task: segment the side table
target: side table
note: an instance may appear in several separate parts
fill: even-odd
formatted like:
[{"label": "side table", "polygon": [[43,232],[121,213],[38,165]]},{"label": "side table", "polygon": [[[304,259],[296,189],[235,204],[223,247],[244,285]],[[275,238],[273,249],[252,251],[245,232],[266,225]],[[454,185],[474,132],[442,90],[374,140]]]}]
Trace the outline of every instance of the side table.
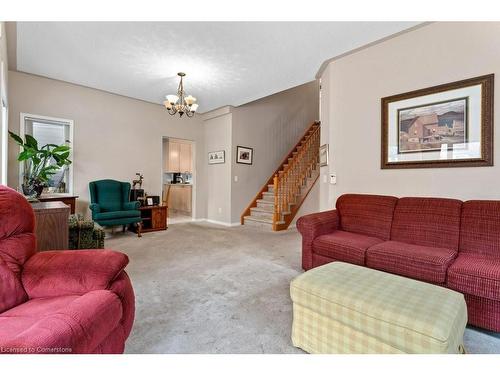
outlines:
[{"label": "side table", "polygon": [[52,202],[43,202],[31,203],[35,214],[35,232],[37,239],[37,251],[54,250],[63,250],[68,249],[68,244],[69,230],[68,221],[70,213],[70,207],[62,202],[58,201]]}]

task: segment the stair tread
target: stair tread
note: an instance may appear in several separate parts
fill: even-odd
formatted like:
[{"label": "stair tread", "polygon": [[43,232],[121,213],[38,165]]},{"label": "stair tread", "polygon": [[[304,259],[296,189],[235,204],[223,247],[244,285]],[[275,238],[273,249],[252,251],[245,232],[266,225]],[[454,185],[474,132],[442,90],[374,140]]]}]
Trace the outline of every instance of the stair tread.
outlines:
[{"label": "stair tread", "polygon": [[257,207],[253,207],[249,210],[259,212],[274,213],[274,209],[272,208]]},{"label": "stair tread", "polygon": [[273,205],[275,203],[272,201],[261,199],[257,199],[257,203],[261,203],[269,205]]},{"label": "stair tread", "polygon": [[[250,216],[245,216],[244,219],[247,220],[254,221],[262,223],[271,224],[272,226],[273,222],[273,221],[268,219],[258,218]],[[278,221],[277,224],[283,224],[286,222],[282,221]]]},{"label": "stair tread", "polygon": [[[252,213],[253,211],[263,213],[261,212],[272,214],[274,214],[274,208],[269,209],[261,207],[253,207],[250,209]],[[284,211],[283,210],[282,215],[287,215],[291,213],[290,211]]]}]

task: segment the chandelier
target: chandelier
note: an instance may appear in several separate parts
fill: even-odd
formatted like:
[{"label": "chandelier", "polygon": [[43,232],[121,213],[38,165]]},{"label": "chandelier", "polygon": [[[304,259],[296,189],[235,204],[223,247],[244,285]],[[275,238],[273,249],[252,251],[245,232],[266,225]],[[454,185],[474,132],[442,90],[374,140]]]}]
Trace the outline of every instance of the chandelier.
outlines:
[{"label": "chandelier", "polygon": [[180,118],[185,114],[189,117],[193,117],[199,105],[195,103],[197,99],[190,95],[186,96],[183,85],[183,78],[187,74],[180,72],[176,74],[180,77],[180,81],[177,93],[177,95],[167,95],[164,104],[167,109],[169,114],[172,115],[179,113]]}]

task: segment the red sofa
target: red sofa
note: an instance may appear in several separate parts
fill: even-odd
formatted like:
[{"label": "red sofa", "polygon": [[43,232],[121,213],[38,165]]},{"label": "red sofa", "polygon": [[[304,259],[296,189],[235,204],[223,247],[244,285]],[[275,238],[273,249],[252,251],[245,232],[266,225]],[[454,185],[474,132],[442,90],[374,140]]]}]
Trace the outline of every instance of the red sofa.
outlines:
[{"label": "red sofa", "polygon": [[343,261],[376,269],[447,287],[465,294],[468,309],[469,323],[487,329],[500,332],[500,201],[466,201],[438,198],[399,198],[388,196],[349,194],[339,197],[334,210],[303,216],[297,221],[297,227],[302,236],[302,268],[307,270],[332,261]]},{"label": "red sofa", "polygon": [[132,327],[135,312],[133,288],[124,269],[128,262],[127,256],[121,253],[107,250],[51,251],[36,253],[34,230],[34,215],[31,206],[22,195],[9,188],[0,185],[0,353],[123,353],[124,345]]}]

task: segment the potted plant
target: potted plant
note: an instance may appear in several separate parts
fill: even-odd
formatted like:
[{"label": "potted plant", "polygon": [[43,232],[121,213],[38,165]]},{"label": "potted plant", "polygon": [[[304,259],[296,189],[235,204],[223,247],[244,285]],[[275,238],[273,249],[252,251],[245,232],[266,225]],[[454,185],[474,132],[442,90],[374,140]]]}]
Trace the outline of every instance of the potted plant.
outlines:
[{"label": "potted plant", "polygon": [[24,170],[22,188],[25,196],[39,198],[51,175],[53,175],[61,168],[66,168],[72,161],[68,159],[70,154],[70,147],[66,145],[45,144],[40,149],[37,141],[33,136],[26,134],[24,142],[20,136],[10,131],[8,133],[21,148],[17,161],[24,163]]}]

